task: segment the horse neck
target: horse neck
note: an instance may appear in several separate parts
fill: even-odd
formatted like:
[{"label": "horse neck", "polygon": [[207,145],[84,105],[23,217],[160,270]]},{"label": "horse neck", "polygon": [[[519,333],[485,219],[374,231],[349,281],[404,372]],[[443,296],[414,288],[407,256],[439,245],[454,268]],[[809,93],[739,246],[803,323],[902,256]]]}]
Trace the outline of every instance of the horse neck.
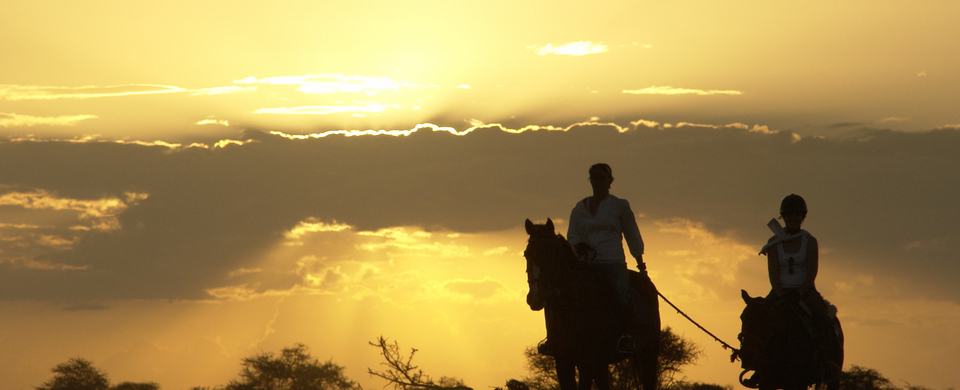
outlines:
[{"label": "horse neck", "polygon": [[556,246],[554,251],[553,266],[555,270],[555,276],[559,279],[556,281],[563,285],[570,284],[575,277],[580,274],[577,270],[579,263],[572,249],[566,239],[559,235],[556,236],[555,243]]},{"label": "horse neck", "polygon": [[570,267],[572,263],[572,251],[566,240],[560,234],[555,236],[538,238],[530,238],[532,239],[545,241],[550,247],[549,255],[539,261],[535,261],[527,259],[528,263],[533,263],[534,267],[539,264],[540,271],[553,275],[559,272]]}]

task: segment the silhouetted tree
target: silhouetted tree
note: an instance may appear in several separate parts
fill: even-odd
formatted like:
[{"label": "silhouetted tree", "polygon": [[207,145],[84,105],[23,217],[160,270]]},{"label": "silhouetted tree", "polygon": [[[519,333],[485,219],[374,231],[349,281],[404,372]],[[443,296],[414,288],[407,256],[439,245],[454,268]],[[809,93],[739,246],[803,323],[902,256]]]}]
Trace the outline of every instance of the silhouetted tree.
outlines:
[{"label": "silhouetted tree", "polygon": [[[933,390],[931,389],[923,386],[919,386],[911,385],[910,383],[906,383],[906,386],[902,388],[905,390]],[[947,388],[947,390],[953,390],[952,386],[951,388]]]},{"label": "silhouetted tree", "polygon": [[[694,363],[702,353],[702,349],[697,344],[685,339],[673,332],[670,327],[665,327],[660,334],[660,351],[658,359],[658,363],[659,389],[670,389],[684,382],[684,377],[677,378],[682,372],[683,367]],[[621,363],[614,369],[622,372],[624,363]]]},{"label": "silhouetted tree", "polygon": [[698,382],[687,382],[683,381],[677,383],[670,388],[673,390],[733,390],[732,386],[722,386],[715,384],[710,384]]},{"label": "silhouetted tree", "polygon": [[523,378],[523,382],[528,385],[529,389],[536,390],[559,390],[559,385],[555,369],[555,362],[553,357],[539,354],[536,347],[531,346],[524,349],[524,355],[526,359],[526,366],[529,376]]},{"label": "silhouetted tree", "polygon": [[840,377],[840,388],[847,390],[897,390],[896,386],[892,385],[890,381],[875,370],[855,365],[852,365],[848,370],[842,371]]},{"label": "silhouetted tree", "polygon": [[159,384],[152,382],[134,383],[136,382],[123,382],[119,384],[111,387],[110,390],[159,390],[160,388]]},{"label": "silhouetted tree", "polygon": [[[680,388],[680,384],[685,384],[681,378],[677,380],[676,376],[681,373],[684,366],[694,363],[701,353],[700,347],[694,343],[683,338],[674,333],[671,328],[667,327],[660,331],[660,354],[658,360],[658,388],[663,389]],[[541,355],[537,352],[535,347],[528,347],[524,352],[527,362],[527,370],[531,375],[522,379],[532,390],[558,390],[559,386],[555,371],[555,363],[552,357]],[[611,389],[635,389],[640,387],[636,382],[636,377],[631,361],[627,360],[611,366]],[[695,390],[709,390],[704,388]],[[681,390],[691,390],[685,388]]]},{"label": "silhouetted tree", "polygon": [[386,367],[386,371],[380,372],[368,368],[368,374],[387,380],[396,390],[473,390],[466,386],[462,380],[451,377],[441,377],[436,383],[411,361],[418,349],[411,348],[411,352],[405,357],[401,352],[397,342],[390,343],[382,336],[375,342],[369,342],[370,345],[378,348],[385,361],[379,364]]},{"label": "silhouetted tree", "polygon": [[263,353],[251,358],[243,359],[242,364],[241,379],[232,381],[226,386],[225,390],[350,390],[359,389],[359,386],[344,375],[342,367],[331,362],[321,363],[316,359],[312,358],[306,346],[302,344],[297,344],[293,347],[284,348],[278,357],[271,353]]},{"label": "silhouetted tree", "polygon": [[56,374],[53,378],[45,383],[41,387],[36,387],[37,390],[108,390],[109,386],[109,382],[106,374],[94,367],[90,361],[82,358],[72,358],[68,362],[57,365],[51,370]]},{"label": "silhouetted tree", "polygon": [[[521,381],[515,379],[511,379],[506,382],[505,387],[506,390],[530,390],[530,387],[525,383]],[[494,390],[504,390],[504,387],[495,387]]]}]

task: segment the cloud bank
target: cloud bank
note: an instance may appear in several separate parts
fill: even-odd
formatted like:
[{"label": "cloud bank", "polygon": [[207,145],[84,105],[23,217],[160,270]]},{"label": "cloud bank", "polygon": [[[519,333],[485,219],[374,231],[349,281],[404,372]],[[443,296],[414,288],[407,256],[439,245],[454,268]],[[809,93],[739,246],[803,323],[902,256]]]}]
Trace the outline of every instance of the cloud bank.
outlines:
[{"label": "cloud bank", "polygon": [[392,229],[408,225],[429,232],[480,233],[514,228],[525,219],[564,219],[573,203],[589,194],[585,168],[601,160],[614,166],[614,194],[629,198],[636,211],[653,220],[683,219],[700,225],[703,230],[748,243],[763,243],[769,234],[764,227],[784,194],[798,193],[806,197],[811,210],[807,223],[837,266],[872,270],[881,281],[901,286],[888,294],[943,296],[960,302],[960,289],[952,280],[960,270],[952,255],[960,249],[960,217],[955,195],[960,192],[959,131],[947,129],[916,133],[870,131],[855,139],[799,138],[794,134],[738,124],[723,126],[665,125],[639,120],[629,127],[590,123],[572,126],[562,131],[506,131],[486,126],[458,136],[442,131],[414,131],[403,137],[363,136],[287,137],[254,131],[214,147],[176,147],[138,143],[12,140],[0,143],[0,225],[5,237],[0,259],[0,298],[81,302],[124,298],[201,300],[228,297],[242,278],[251,293],[288,289],[305,282],[296,276],[297,259],[281,259],[283,272],[256,272],[264,256],[301,234],[349,227],[353,231],[388,237]]}]

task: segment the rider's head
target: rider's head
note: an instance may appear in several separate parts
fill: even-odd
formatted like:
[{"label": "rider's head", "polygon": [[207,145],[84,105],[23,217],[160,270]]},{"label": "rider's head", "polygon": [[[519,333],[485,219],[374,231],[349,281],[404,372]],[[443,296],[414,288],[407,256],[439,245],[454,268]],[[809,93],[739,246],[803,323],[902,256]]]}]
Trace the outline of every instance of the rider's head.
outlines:
[{"label": "rider's head", "polygon": [[606,175],[606,177],[612,178],[612,169],[608,164],[604,163],[598,163],[591,166],[589,170],[589,173],[591,177],[598,175]]},{"label": "rider's head", "polygon": [[608,164],[602,163],[598,163],[591,166],[589,170],[589,178],[591,185],[594,189],[595,194],[599,192],[604,193],[608,192],[613,179],[612,174],[612,170]]},{"label": "rider's head", "polygon": [[805,219],[807,212],[807,206],[804,199],[800,196],[795,194],[790,194],[783,199],[780,206],[780,213],[781,217],[786,217],[791,214],[795,213],[799,214],[800,220]]}]

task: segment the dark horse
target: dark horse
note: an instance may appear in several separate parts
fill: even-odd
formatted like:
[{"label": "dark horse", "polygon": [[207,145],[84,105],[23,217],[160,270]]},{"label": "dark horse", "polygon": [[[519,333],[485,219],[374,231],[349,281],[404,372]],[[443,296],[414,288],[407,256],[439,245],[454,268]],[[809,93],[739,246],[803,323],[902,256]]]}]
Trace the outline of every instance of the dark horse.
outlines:
[{"label": "dark horse", "polygon": [[[828,303],[828,318],[816,318],[799,299],[789,299],[787,295],[772,298],[750,297],[746,291],[741,290],[746,307],[741,315],[742,330],[739,336],[741,343],[739,354],[744,370],[740,376],[740,383],[748,388],[794,390],[807,388],[812,385],[831,390],[837,390],[843,359],[843,335],[839,320],[835,316],[836,308]],[[751,371],[755,372],[748,378],[744,377]]]},{"label": "dark horse", "polygon": [[[617,341],[622,334],[616,313],[616,299],[611,287],[602,285],[596,271],[579,260],[564,237],[555,233],[552,221],[548,219],[546,224],[538,225],[526,220],[526,230],[530,237],[524,254],[527,261],[529,292],[527,302],[533,310],[545,309],[545,315],[553,318],[557,325],[557,348],[555,359],[559,385],[562,390],[590,390],[593,383],[601,390],[607,390],[610,386],[608,365],[630,358],[636,378],[620,378],[624,380],[632,380],[644,390],[656,390],[658,379],[657,361],[659,352],[660,321],[656,288],[645,275],[630,270],[631,301],[634,311],[642,308],[650,313],[639,313],[648,319],[630,329],[638,350],[636,354],[625,356],[616,352]],[[579,371],[579,387],[575,376]]]}]

